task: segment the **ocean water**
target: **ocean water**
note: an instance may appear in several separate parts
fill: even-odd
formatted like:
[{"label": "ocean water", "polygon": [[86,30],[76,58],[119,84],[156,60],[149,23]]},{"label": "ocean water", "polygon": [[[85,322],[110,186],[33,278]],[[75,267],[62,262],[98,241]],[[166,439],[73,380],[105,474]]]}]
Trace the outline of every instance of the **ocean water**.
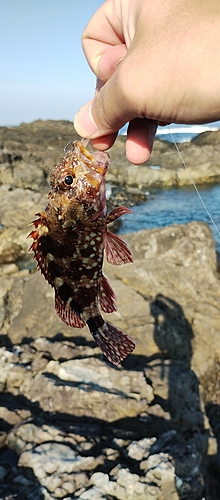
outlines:
[{"label": "ocean water", "polygon": [[[132,214],[127,214],[122,217],[119,233],[135,232],[144,229],[168,226],[174,224],[185,224],[194,221],[202,221],[208,223],[213,233],[217,249],[220,253],[220,236],[211,222],[194,188],[190,186],[177,188],[152,189],[147,197],[147,201],[132,208]],[[199,186],[199,191],[217,227],[220,232],[220,185],[209,185]]]},{"label": "ocean water", "polygon": [[[152,189],[147,196],[147,201],[134,207],[131,215],[124,215],[121,220],[120,233],[133,232],[144,229],[167,226],[174,224],[183,224],[194,221],[202,221],[208,223],[213,233],[216,244],[216,248],[220,253],[220,236],[210,220],[198,195],[193,186],[185,186],[187,187],[174,188]],[[174,138],[177,143],[188,142],[202,131],[209,130],[217,130],[220,126],[220,121],[213,124],[194,126],[179,126],[171,125],[168,127],[159,127],[158,134],[158,138],[172,142]],[[220,184],[198,185],[199,192],[215,223],[220,232]],[[172,133],[170,137],[170,129]]]},{"label": "ocean water", "polygon": [[[160,139],[160,140],[164,140],[168,142],[173,142],[173,138],[177,143],[190,142],[192,138],[196,137],[198,135],[203,132],[208,131],[217,131],[220,127],[220,121],[216,121],[211,123],[198,125],[171,124],[163,127],[159,126],[157,130],[156,137]],[[127,131],[127,124],[120,131],[120,135],[126,135]]]},{"label": "ocean water", "polygon": [[217,131],[220,127],[220,121],[212,123],[199,125],[181,125],[171,124],[167,126],[163,127],[158,127],[156,137],[160,139],[160,140],[164,140],[169,142],[173,142],[173,138],[177,143],[189,142],[195,137],[201,133],[207,131]]}]

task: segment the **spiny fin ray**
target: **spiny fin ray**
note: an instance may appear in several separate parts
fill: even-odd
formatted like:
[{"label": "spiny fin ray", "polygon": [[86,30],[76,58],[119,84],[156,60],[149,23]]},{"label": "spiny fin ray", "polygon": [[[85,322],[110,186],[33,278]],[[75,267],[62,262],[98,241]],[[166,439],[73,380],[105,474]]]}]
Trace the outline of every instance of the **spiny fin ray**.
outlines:
[{"label": "spiny fin ray", "polygon": [[131,252],[127,244],[122,238],[107,230],[106,232],[105,239],[105,244],[106,258],[108,262],[115,265],[119,265],[133,262],[133,257]]},{"label": "spiny fin ray", "polygon": [[85,326],[85,322],[78,312],[73,311],[70,306],[70,305],[64,303],[56,293],[55,296],[55,308],[57,313],[62,321],[66,324],[71,327],[79,328],[83,328]]},{"label": "spiny fin ray", "polygon": [[132,211],[126,207],[124,206],[120,206],[115,208],[108,214],[106,221],[107,225],[108,224],[113,222],[122,216],[127,213],[128,214],[132,213]]},{"label": "spiny fin ray", "polygon": [[116,296],[111,286],[106,277],[102,275],[99,282],[99,290],[98,295],[100,306],[103,311],[107,313],[111,313],[118,310],[117,309],[116,300]]}]

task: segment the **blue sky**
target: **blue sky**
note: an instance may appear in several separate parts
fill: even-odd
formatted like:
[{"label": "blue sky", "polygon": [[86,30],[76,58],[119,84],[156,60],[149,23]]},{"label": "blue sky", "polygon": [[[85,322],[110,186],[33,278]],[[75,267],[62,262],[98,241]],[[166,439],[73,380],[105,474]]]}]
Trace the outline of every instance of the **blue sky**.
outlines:
[{"label": "blue sky", "polygon": [[101,6],[104,0],[0,0],[0,125],[18,125],[23,122],[30,122],[37,119],[66,119],[72,121],[77,110],[94,95],[95,84],[95,77],[86,62],[81,46],[81,35],[87,23],[96,10]]},{"label": "blue sky", "polygon": [[71,121],[78,108],[93,96],[95,85],[95,78],[86,62],[81,46],[81,33],[94,12],[101,6],[104,0],[0,0],[0,125],[18,125],[22,122],[30,122],[37,119],[66,119]]}]

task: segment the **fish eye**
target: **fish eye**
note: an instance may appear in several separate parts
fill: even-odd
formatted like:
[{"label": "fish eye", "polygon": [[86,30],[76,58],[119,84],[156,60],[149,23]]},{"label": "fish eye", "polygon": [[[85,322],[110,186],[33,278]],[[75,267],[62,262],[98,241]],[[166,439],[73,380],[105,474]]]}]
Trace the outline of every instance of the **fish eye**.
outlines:
[{"label": "fish eye", "polygon": [[71,175],[67,175],[64,180],[65,185],[70,186],[73,182],[73,176]]}]

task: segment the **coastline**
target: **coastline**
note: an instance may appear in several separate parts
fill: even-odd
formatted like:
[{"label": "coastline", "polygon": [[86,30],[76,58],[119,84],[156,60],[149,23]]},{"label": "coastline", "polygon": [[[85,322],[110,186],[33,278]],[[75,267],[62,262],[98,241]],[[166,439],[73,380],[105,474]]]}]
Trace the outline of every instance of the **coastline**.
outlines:
[{"label": "coastline", "polygon": [[179,145],[180,152],[187,166],[186,170],[179,156],[174,144],[166,141],[155,139],[153,150],[150,159],[142,165],[138,166],[129,163],[123,155],[125,138],[124,136],[118,138],[116,143],[111,150],[111,168],[108,174],[108,180],[117,184],[129,187],[130,186],[145,189],[162,187],[181,186],[191,185],[191,176],[196,184],[212,183],[216,183],[220,181],[220,130],[203,132],[189,142],[183,143]]},{"label": "coastline", "polygon": [[[220,182],[220,130],[206,131],[198,135],[189,142],[178,145],[188,170],[185,169],[174,145],[170,142],[156,138],[151,156],[148,162],[138,166],[128,162],[125,156],[125,136],[119,135],[110,151],[111,159],[111,165],[106,180],[120,186],[127,188],[133,187],[146,190],[153,188],[191,185],[191,176],[196,184],[215,183]],[[14,168],[19,178],[18,187],[34,187],[28,182],[26,174],[24,174],[25,164],[29,171],[28,178],[30,178],[30,168],[34,170],[32,183],[36,184],[36,177],[47,176],[55,163],[60,160],[66,143],[77,138],[72,122],[62,120],[58,121],[48,120],[38,120],[28,124],[24,123],[17,127],[0,127],[0,139],[1,143],[0,160],[1,164],[0,183],[18,182],[17,175],[12,179],[11,172]]]}]

